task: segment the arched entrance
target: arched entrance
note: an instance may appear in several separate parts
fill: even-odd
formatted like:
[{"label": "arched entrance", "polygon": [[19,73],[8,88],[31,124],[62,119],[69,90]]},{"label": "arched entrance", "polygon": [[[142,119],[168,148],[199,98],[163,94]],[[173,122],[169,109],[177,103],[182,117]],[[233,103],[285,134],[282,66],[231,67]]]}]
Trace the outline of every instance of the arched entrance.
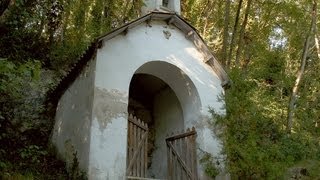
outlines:
[{"label": "arched entrance", "polygon": [[175,66],[171,64],[159,61],[153,61],[145,64],[137,70],[131,80],[129,91],[128,113],[143,121],[143,124],[147,124],[148,128],[147,146],[148,148],[146,153],[148,157],[147,166],[147,177],[161,179],[167,178],[167,146],[165,140],[167,136],[173,132],[180,132],[187,127],[191,127],[199,117],[201,104],[195,87],[189,77],[187,77],[185,73]]},{"label": "arched entrance", "polygon": [[180,103],[172,89],[162,80],[154,76],[146,74],[135,74],[132,79],[130,86],[129,100],[128,113],[148,124],[149,133],[148,134],[148,173],[148,177],[159,178],[165,178],[166,176],[167,165],[165,156],[166,150],[165,137],[170,133],[175,131],[184,129],[184,125],[182,109]]}]

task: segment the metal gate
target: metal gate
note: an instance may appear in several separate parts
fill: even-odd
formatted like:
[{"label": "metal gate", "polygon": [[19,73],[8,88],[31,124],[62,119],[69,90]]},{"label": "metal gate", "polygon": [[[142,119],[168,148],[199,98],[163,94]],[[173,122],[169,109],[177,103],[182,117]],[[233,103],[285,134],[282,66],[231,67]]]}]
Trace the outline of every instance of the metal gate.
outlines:
[{"label": "metal gate", "polygon": [[128,122],[128,133],[127,152],[127,168],[126,172],[127,176],[127,179],[140,179],[147,176],[147,165],[148,161],[147,160],[148,130],[148,125],[139,119],[136,118],[131,115],[129,115]]},{"label": "metal gate", "polygon": [[191,131],[189,128],[184,132],[181,132],[180,134],[169,136],[171,137],[166,138],[167,150],[167,155],[168,175],[168,180],[198,180],[197,168],[196,147],[195,138],[196,140],[196,132],[194,126]]}]

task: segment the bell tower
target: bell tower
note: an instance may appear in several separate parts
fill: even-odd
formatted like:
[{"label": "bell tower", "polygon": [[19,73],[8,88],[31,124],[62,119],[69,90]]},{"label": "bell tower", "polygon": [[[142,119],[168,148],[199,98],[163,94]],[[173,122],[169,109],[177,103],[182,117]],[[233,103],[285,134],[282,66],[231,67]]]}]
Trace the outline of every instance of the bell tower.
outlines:
[{"label": "bell tower", "polygon": [[181,11],[180,4],[180,0],[144,0],[145,6],[143,6],[141,10],[142,14],[143,15],[148,14],[148,13],[153,11],[168,12],[174,12],[180,15]]}]

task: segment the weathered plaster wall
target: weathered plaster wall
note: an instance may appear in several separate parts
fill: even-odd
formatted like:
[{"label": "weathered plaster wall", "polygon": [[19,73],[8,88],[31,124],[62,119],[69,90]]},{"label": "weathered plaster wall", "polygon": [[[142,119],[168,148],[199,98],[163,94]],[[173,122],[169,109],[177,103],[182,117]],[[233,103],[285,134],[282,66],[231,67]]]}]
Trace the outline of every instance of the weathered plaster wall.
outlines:
[{"label": "weathered plaster wall", "polygon": [[160,179],[167,179],[167,164],[166,160],[167,158],[166,154],[167,152],[165,139],[167,135],[173,132],[177,133],[178,131],[184,128],[182,107],[181,109],[180,103],[175,94],[170,88],[166,88],[155,96],[154,103],[153,115],[155,123],[155,148],[152,154],[152,163],[149,171],[150,173],[150,177],[154,177]]},{"label": "weathered plaster wall", "polygon": [[[96,93],[94,99],[94,111],[91,132],[89,168],[89,177],[97,179],[116,178],[123,177],[126,170],[127,109],[129,85],[132,77],[134,73],[143,73],[153,75],[161,79],[165,82],[172,88],[180,102],[183,113],[185,127],[195,126],[198,132],[197,143],[200,149],[211,153],[216,156],[221,149],[219,142],[212,134],[207,122],[210,116],[208,111],[209,106],[214,108],[218,112],[224,113],[223,107],[224,103],[219,101],[218,97],[223,91],[219,78],[209,66],[204,63],[204,55],[198,50],[194,46],[189,40],[185,38],[185,35],[174,26],[170,26],[163,22],[152,21],[149,25],[143,24],[129,30],[126,35],[119,35],[103,43],[103,47],[98,50],[97,57],[95,85],[95,92],[99,91],[103,92],[104,100],[108,104],[100,108],[98,101],[103,98]],[[114,104],[117,108],[116,113],[112,113]]]},{"label": "weathered plaster wall", "polygon": [[[164,9],[162,8],[163,0],[144,0],[145,6],[142,7],[141,11],[143,15],[150,13],[152,11],[156,10],[156,9],[161,11],[165,11],[168,9]],[[169,0],[168,2],[168,6],[167,8],[176,13],[179,14],[181,13],[180,0]]]},{"label": "weathered plaster wall", "polygon": [[95,89],[93,109],[93,118],[91,128],[91,141],[90,148],[89,171],[89,179],[123,179],[126,171],[126,159],[127,137],[127,113],[128,99],[127,94],[115,89],[108,89],[100,87],[96,87]]},{"label": "weathered plaster wall", "polygon": [[58,104],[56,112],[55,123],[52,139],[53,144],[55,145],[59,154],[62,158],[66,160],[68,166],[72,166],[73,159],[74,157],[73,153],[77,152],[77,157],[79,162],[79,166],[83,171],[87,171],[89,158],[90,135],[90,131],[92,114],[92,110],[95,70],[95,65],[96,61],[92,59],[84,69],[80,75],[72,84],[69,88],[62,96]]}]

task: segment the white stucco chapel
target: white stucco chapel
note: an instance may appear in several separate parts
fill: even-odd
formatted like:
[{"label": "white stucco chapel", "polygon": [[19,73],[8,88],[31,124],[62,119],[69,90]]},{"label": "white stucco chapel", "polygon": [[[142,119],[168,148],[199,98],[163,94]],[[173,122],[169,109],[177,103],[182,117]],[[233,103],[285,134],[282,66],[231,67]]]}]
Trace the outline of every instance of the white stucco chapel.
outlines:
[{"label": "white stucco chapel", "polygon": [[180,0],[145,0],[145,5],[141,11],[143,16],[129,23],[102,36],[92,43],[70,71],[52,92],[60,99],[57,103],[52,143],[56,147],[58,155],[71,167],[76,155],[80,170],[90,179],[207,179],[203,166],[199,161],[205,152],[215,157],[219,156],[222,148],[219,140],[215,135],[209,122],[212,118],[208,108],[213,108],[216,112],[224,114],[224,103],[220,98],[229,82],[227,75],[195,29],[180,16]]}]

